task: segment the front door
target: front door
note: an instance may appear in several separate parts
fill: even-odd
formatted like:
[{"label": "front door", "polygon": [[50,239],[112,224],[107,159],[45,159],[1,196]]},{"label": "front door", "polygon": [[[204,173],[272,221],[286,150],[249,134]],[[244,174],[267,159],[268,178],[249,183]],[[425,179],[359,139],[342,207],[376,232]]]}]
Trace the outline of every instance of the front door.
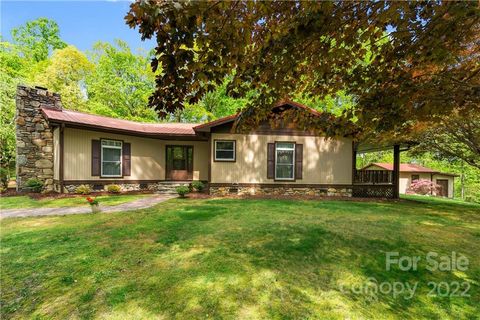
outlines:
[{"label": "front door", "polygon": [[437,179],[437,183],[441,188],[439,195],[443,197],[448,197],[448,180],[446,179]]},{"label": "front door", "polygon": [[192,180],[193,176],[193,146],[183,146],[179,145],[177,146],[166,146],[166,180]]}]

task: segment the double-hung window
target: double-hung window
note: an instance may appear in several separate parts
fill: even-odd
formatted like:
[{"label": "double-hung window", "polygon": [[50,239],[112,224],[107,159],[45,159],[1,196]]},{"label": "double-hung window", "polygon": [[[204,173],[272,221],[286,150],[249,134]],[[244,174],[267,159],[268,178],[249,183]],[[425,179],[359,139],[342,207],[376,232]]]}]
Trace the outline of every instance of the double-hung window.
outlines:
[{"label": "double-hung window", "polygon": [[101,176],[106,177],[122,177],[122,142],[114,140],[101,140]]},{"label": "double-hung window", "polygon": [[215,158],[214,156],[215,161],[235,161],[235,141],[233,140],[215,140],[215,148],[214,152]]},{"label": "double-hung window", "polygon": [[285,142],[277,142],[275,145],[275,180],[294,180],[295,162],[295,143]]}]

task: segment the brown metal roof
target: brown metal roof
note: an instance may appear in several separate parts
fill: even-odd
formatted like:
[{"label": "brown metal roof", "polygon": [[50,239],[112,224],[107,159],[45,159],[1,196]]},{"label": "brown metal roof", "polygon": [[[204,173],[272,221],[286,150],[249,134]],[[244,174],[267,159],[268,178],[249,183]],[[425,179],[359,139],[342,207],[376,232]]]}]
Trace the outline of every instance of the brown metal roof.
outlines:
[{"label": "brown metal roof", "polygon": [[208,129],[222,124],[234,121],[237,118],[238,114],[233,114],[235,115],[232,115],[224,117],[214,120],[213,121],[198,125],[194,127],[194,130],[201,131],[206,131],[203,129]]},{"label": "brown metal roof", "polygon": [[41,110],[45,117],[50,121],[75,125],[80,125],[90,127],[125,131],[139,134],[152,135],[168,135],[195,136],[196,134],[193,128],[199,124],[187,123],[144,123],[101,116],[68,110],[61,110],[43,107]]},{"label": "brown metal roof", "polygon": [[[240,114],[240,113],[224,117],[202,124],[195,126],[193,130],[200,131],[209,131],[210,128],[218,126],[226,123],[235,121]],[[276,108],[281,106],[288,105],[311,112],[313,114],[318,116],[321,115],[321,112],[302,104],[289,100],[281,100],[275,104],[272,108]]]},{"label": "brown metal roof", "polygon": [[[152,135],[167,135],[190,136],[196,136],[196,131],[201,132],[208,132],[210,128],[229,122],[235,121],[239,114],[232,115],[215,120],[204,124],[182,123],[143,123],[90,114],[76,111],[66,110],[60,110],[52,108],[44,107],[41,110],[45,117],[50,121],[80,126],[88,127],[94,129],[108,129],[118,131],[123,131],[137,134]],[[321,113],[309,107],[289,100],[283,100],[275,104],[274,108],[285,105],[289,105],[306,110],[316,115],[320,115]]]},{"label": "brown metal roof", "polygon": [[[448,175],[456,176],[458,175],[447,173],[443,173],[437,170],[425,167],[415,164],[400,164],[400,172],[407,172],[430,173]],[[389,171],[393,171],[393,164],[391,163],[372,163],[363,168],[364,169],[365,169],[371,166],[377,166]]]}]

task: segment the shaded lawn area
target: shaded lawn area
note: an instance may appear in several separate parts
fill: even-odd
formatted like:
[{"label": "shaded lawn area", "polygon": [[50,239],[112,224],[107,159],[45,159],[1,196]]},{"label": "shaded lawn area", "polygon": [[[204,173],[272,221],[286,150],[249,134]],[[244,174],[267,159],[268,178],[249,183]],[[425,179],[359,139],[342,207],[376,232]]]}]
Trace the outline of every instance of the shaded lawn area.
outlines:
[{"label": "shaded lawn area", "polygon": [[[174,199],[148,209],[125,213],[8,219],[2,220],[1,249],[2,273],[2,318],[46,317],[51,318],[155,318],[202,319],[206,318],[249,319],[326,319],[365,318],[416,319],[420,318],[455,319],[476,318],[480,312],[480,205],[462,205],[429,199],[427,203],[404,201],[398,203],[384,202],[205,199],[191,200]],[[365,284],[372,276],[377,282],[419,282],[415,295],[409,300],[406,293],[394,297],[390,294],[354,293],[351,287]],[[425,267],[425,255],[431,251],[448,256],[454,251],[469,258],[469,270],[452,272],[428,271]],[[428,281],[469,283],[469,297],[450,297],[428,296]],[[403,255],[424,257],[417,271],[385,270],[385,252],[396,251]]]},{"label": "shaded lawn area", "polygon": [[[18,196],[4,197],[0,198],[0,209],[6,210],[7,209],[34,208],[57,207],[66,207],[87,206],[89,205],[86,200],[87,195],[83,196],[60,198],[56,198],[33,199],[27,196]],[[117,205],[136,200],[149,196],[144,194],[138,194],[136,195],[112,195],[98,196],[97,199],[100,203],[100,205],[109,206]],[[89,197],[95,198],[95,196],[91,196]]]}]

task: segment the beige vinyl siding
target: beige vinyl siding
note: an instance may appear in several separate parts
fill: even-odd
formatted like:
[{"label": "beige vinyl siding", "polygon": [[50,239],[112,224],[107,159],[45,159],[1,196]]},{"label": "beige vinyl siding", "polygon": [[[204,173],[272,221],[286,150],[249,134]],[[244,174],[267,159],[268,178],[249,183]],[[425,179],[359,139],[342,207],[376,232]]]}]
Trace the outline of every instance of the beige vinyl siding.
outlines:
[{"label": "beige vinyl siding", "polygon": [[53,156],[54,162],[54,174],[53,178],[56,180],[60,179],[59,178],[60,162],[60,130],[58,127],[53,130],[53,150],[54,158]]},{"label": "beige vinyl siding", "polygon": [[106,178],[91,175],[91,141],[95,139],[105,139],[122,140],[131,144],[131,175],[123,178],[125,180],[165,180],[165,151],[166,145],[192,145],[194,150],[193,171],[193,180],[208,180],[208,142],[198,141],[172,141],[138,137],[132,136],[99,132],[79,129],[65,128],[64,137],[64,180],[101,180]]},{"label": "beige vinyl siding", "polygon": [[399,193],[401,194],[405,194],[407,189],[410,187],[412,180],[412,175],[418,175],[420,180],[427,180],[431,181],[431,174],[429,173],[409,172],[400,172],[399,183]]},{"label": "beige vinyl siding", "polygon": [[[400,184],[399,189],[400,194],[405,194],[412,181],[412,175],[419,175],[419,179],[425,180],[432,181],[432,174],[428,173],[405,172],[400,172]],[[433,180],[436,184],[438,179],[444,179],[448,180],[448,197],[451,198],[454,196],[453,183],[454,185],[454,179],[452,176],[437,174],[433,174]]]},{"label": "beige vinyl siding", "polygon": [[449,198],[453,198],[454,196],[454,177],[452,176],[447,175],[435,174],[433,177],[433,179],[436,183],[438,179],[444,179],[448,180],[448,196]]},{"label": "beige vinyl siding", "polygon": [[[236,140],[236,162],[226,162],[212,161],[211,174],[211,183],[285,183],[308,184],[352,184],[352,140],[348,138],[327,139],[323,137],[303,136],[268,135],[254,135],[213,133],[211,151],[213,160],[214,140]],[[303,179],[294,181],[276,181],[267,178],[267,144],[275,141],[292,142],[303,145]]]}]

